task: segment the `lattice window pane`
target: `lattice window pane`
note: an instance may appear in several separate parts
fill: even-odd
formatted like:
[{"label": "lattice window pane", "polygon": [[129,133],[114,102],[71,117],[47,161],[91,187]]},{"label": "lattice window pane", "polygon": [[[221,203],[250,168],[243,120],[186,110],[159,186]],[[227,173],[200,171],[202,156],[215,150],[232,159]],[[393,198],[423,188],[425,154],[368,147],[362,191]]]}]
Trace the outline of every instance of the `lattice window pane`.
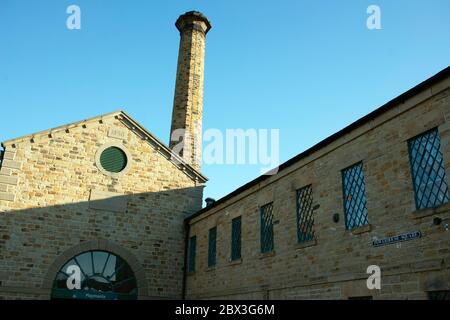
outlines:
[{"label": "lattice window pane", "polygon": [[346,227],[348,230],[368,224],[368,211],[366,205],[366,199],[364,175],[362,161],[342,171],[343,187],[344,207]]},{"label": "lattice window pane", "polygon": [[416,208],[420,209],[436,207],[446,202],[450,201],[443,157],[440,146],[440,137],[437,129],[434,129],[408,141],[411,169],[415,193]]},{"label": "lattice window pane", "polygon": [[308,241],[314,240],[314,234],[313,201],[312,189],[311,185],[298,190],[297,191],[297,226],[298,242],[301,243]]},{"label": "lattice window pane", "polygon": [[231,259],[232,261],[237,260],[241,258],[241,217],[237,217],[232,220],[232,234],[231,255]]},{"label": "lattice window pane", "polygon": [[190,272],[194,272],[196,264],[195,265],[196,255],[196,236],[192,236],[189,241],[189,256],[188,271]]},{"label": "lattice window pane", "polygon": [[428,295],[430,300],[450,300],[450,291],[448,290],[445,290],[441,291],[434,291],[428,292]]},{"label": "lattice window pane", "polygon": [[216,265],[216,246],[217,232],[217,228],[215,227],[209,230],[209,236],[208,255],[208,267],[212,267]]},{"label": "lattice window pane", "polygon": [[273,226],[273,202],[262,207],[261,208],[261,252],[264,253],[270,252],[274,250]]}]

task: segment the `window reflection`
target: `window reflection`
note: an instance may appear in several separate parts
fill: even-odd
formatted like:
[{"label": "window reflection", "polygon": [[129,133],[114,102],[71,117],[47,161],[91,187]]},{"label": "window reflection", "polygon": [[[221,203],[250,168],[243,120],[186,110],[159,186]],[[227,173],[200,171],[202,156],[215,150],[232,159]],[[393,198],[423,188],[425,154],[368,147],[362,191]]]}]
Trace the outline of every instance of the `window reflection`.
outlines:
[{"label": "window reflection", "polygon": [[[52,294],[52,298],[87,299],[135,299],[137,296],[137,283],[133,271],[126,261],[119,257],[111,253],[104,251],[90,251],[81,254],[69,260],[61,269],[58,273],[55,279]],[[70,267],[80,268],[80,289],[69,290],[67,283],[70,276],[72,281],[78,275],[69,273],[68,268]]]}]

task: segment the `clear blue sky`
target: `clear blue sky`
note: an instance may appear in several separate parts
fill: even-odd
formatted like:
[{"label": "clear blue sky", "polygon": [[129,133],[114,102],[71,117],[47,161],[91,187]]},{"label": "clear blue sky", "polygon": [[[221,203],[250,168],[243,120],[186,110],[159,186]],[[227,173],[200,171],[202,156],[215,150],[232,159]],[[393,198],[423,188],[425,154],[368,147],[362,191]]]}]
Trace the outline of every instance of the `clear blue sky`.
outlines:
[{"label": "clear blue sky", "polygon": [[[122,108],[163,141],[168,143],[174,89],[179,35],[173,23],[181,13],[196,9],[207,15],[214,27],[207,36],[205,76],[204,129],[251,128],[280,129],[281,163],[330,135],[449,65],[450,49],[450,1],[446,0],[336,0],[282,1],[246,0],[207,1],[87,0],[42,0],[38,1],[0,0],[0,141],[80,120]],[[260,167],[248,165],[203,166],[203,173],[210,178],[204,195],[219,198],[259,175]],[[66,8],[71,4],[79,5],[82,11],[82,30],[71,31],[66,28]],[[367,8],[371,3],[381,7],[382,30],[371,30],[366,28]]]}]

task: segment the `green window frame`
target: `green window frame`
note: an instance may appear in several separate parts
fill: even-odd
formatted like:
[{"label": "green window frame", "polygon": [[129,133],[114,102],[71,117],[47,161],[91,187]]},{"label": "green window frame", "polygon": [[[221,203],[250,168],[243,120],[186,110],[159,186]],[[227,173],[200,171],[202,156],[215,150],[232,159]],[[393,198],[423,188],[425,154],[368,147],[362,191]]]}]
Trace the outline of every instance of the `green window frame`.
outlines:
[{"label": "green window frame", "polygon": [[231,261],[235,261],[241,259],[241,240],[242,242],[241,236],[242,220],[241,216],[240,216],[233,219],[232,220],[231,242]]},{"label": "green window frame", "polygon": [[297,227],[298,243],[302,243],[314,240],[314,228],[313,205],[313,198],[312,187],[313,186],[309,185],[297,190]]},{"label": "green window frame", "polygon": [[274,251],[274,243],[273,220],[273,202],[266,205],[262,206],[260,210],[261,222],[261,235],[260,239],[261,241],[261,253],[268,253]]},{"label": "green window frame", "polygon": [[342,173],[343,202],[344,208],[346,229],[349,230],[369,224],[365,186],[365,182],[362,162],[359,162],[341,171]]},{"label": "green window frame", "polygon": [[208,254],[208,267],[214,267],[216,264],[216,259],[217,239],[217,227],[216,227],[209,229]]},{"label": "green window frame", "polygon": [[188,272],[195,272],[196,264],[196,242],[197,237],[196,236],[192,236],[189,240],[189,251],[188,268]]},{"label": "green window frame", "polygon": [[414,188],[416,209],[434,208],[450,201],[450,196],[448,191],[448,187],[443,155],[441,148],[440,136],[437,128],[435,128],[408,140],[408,144],[411,172]]}]

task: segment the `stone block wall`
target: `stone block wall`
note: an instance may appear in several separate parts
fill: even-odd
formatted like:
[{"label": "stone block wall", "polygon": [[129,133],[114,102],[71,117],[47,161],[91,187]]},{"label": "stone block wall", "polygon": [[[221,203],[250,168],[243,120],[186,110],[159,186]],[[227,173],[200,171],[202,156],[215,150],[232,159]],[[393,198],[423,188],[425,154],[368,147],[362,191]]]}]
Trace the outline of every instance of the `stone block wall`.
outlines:
[{"label": "stone block wall", "polygon": [[[11,141],[5,144],[5,155],[0,172],[0,298],[50,298],[50,289],[45,287],[46,277],[55,277],[57,270],[49,273],[57,258],[72,251],[74,247],[92,251],[98,241],[107,241],[122,249],[124,253],[136,261],[133,266],[141,281],[140,298],[181,298],[184,260],[184,218],[201,208],[203,185],[167,159],[164,154],[131,126],[123,121],[118,113],[41,134]],[[123,174],[107,175],[99,168],[98,151],[106,146],[120,146],[128,154],[128,165]],[[90,245],[80,247],[83,242]]]}]

